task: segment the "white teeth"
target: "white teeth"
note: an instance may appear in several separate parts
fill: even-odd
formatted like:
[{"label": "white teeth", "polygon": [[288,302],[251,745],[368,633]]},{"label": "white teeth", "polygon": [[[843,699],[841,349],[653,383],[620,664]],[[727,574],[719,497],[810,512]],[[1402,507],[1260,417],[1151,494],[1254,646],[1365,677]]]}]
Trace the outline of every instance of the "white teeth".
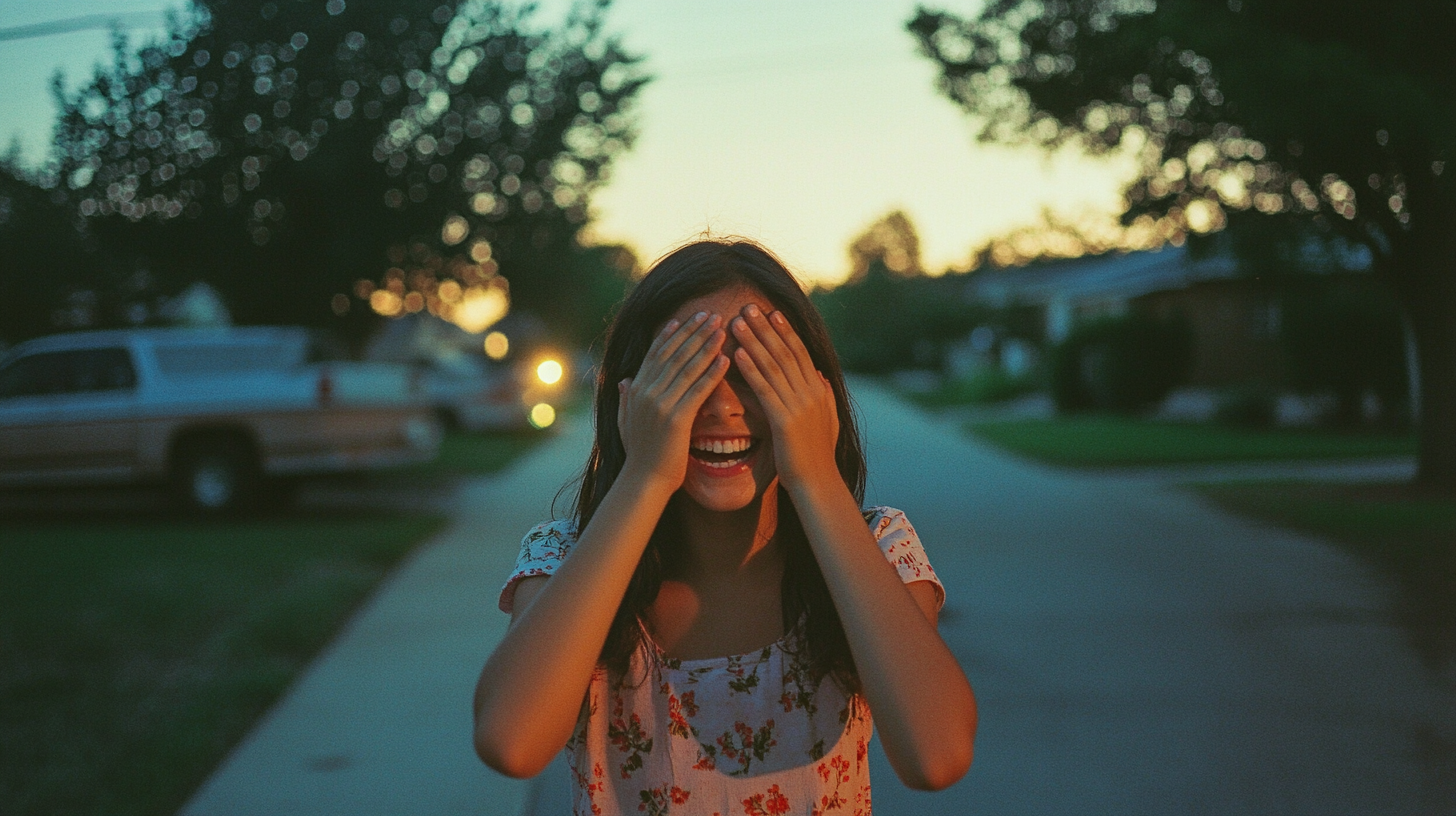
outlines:
[{"label": "white teeth", "polygon": [[751,438],[744,437],[732,439],[710,439],[706,438],[694,440],[692,444],[693,449],[722,454],[737,453],[748,449],[752,443]]}]

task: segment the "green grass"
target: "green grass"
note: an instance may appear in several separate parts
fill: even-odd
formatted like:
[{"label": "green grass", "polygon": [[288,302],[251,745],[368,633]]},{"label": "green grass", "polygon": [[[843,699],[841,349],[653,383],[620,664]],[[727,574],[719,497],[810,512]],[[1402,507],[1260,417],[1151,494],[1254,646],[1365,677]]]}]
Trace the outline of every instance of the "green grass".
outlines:
[{"label": "green grass", "polygon": [[1416,453],[1415,435],[1378,433],[1345,433],[1283,429],[1257,430],[1205,424],[1164,423],[1112,416],[1095,416],[974,422],[967,426],[974,434],[1008,451],[1052,464],[1077,467],[1120,467],[1272,460],[1333,459],[1408,455]]},{"label": "green grass", "polygon": [[186,521],[150,516],[38,522],[7,519],[0,543],[0,750],[0,812],[13,815],[78,813],[155,814],[174,812],[332,635],[379,580],[415,544],[442,526],[443,518],[375,513],[275,517],[235,521]]},{"label": "green grass", "polygon": [[478,475],[498,472],[521,455],[530,450],[547,438],[546,433],[530,432],[492,434],[460,432],[449,432],[443,440],[439,457],[433,463],[423,466],[448,475]]},{"label": "green grass", "polygon": [[1226,509],[1290,529],[1315,534],[1333,542],[1373,564],[1391,580],[1397,591],[1396,619],[1409,630],[1413,644],[1432,667],[1440,668],[1456,659],[1456,594],[1450,590],[1456,583],[1456,497],[1425,494],[1408,484],[1347,484],[1290,481],[1197,484],[1192,487]]}]

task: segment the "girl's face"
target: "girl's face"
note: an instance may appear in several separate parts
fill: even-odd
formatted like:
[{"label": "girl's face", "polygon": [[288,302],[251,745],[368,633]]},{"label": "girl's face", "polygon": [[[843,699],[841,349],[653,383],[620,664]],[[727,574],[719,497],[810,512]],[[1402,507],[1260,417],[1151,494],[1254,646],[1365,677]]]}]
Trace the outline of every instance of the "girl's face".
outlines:
[{"label": "girl's face", "polygon": [[[723,512],[742,509],[763,495],[776,482],[776,470],[770,429],[759,401],[732,362],[737,344],[730,332],[722,350],[730,361],[730,370],[705,400],[693,423],[688,464],[682,490],[704,509]],[[741,286],[726,289],[685,302],[670,316],[684,323],[699,311],[720,315],[725,325],[751,302],[767,315],[776,309],[767,298],[756,289]]]}]

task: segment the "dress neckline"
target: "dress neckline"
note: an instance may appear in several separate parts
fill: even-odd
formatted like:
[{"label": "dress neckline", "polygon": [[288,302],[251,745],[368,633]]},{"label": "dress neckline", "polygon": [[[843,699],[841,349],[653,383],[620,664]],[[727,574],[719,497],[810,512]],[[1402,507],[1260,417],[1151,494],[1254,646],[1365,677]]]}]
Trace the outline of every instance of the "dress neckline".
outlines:
[{"label": "dress neckline", "polygon": [[665,668],[678,670],[701,669],[725,666],[735,662],[765,659],[775,652],[783,652],[790,641],[803,626],[805,619],[801,616],[798,622],[772,643],[740,653],[722,656],[690,659],[669,657],[653,637],[646,623],[639,618],[639,627],[650,654],[658,664]]}]

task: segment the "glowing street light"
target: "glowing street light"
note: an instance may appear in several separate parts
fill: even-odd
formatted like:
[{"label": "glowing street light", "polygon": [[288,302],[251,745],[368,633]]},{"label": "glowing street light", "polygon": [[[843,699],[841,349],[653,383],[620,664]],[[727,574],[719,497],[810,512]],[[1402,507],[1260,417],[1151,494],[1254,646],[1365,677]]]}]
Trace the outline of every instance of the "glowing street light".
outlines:
[{"label": "glowing street light", "polygon": [[499,360],[505,357],[509,350],[509,341],[507,336],[503,333],[499,331],[491,331],[484,339],[484,351],[491,359]]},{"label": "glowing street light", "polygon": [[530,424],[537,429],[543,429],[553,424],[556,417],[556,413],[554,409],[550,404],[544,403],[538,403],[531,408],[528,417]]},{"label": "glowing street light", "polygon": [[541,362],[537,367],[536,372],[538,378],[544,383],[548,385],[556,384],[563,376],[564,370],[560,362],[550,359]]}]

